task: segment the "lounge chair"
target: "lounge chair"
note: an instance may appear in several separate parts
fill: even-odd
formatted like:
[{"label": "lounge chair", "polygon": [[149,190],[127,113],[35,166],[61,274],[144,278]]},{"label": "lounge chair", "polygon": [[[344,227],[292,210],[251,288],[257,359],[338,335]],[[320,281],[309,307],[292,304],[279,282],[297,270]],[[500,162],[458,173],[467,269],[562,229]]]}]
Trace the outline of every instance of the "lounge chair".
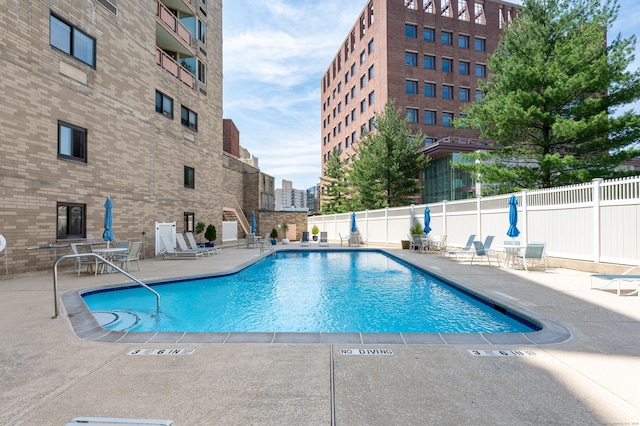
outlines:
[{"label": "lounge chair", "polygon": [[257,240],[255,237],[255,233],[250,233],[246,235],[246,248],[257,248]]},{"label": "lounge chair", "polygon": [[304,231],[303,230],[302,235],[300,242],[300,245],[303,246],[309,246],[310,244],[309,237],[309,233],[308,231]]},{"label": "lounge chair", "polygon": [[[526,247],[524,253],[520,253],[517,257],[518,262],[523,266],[526,271],[529,271],[530,268],[541,266],[541,262],[543,262],[544,270],[547,271],[547,257],[545,251],[545,243],[529,243]],[[528,261],[531,262],[529,266],[527,265]]]},{"label": "lounge chair", "polygon": [[456,260],[458,255],[468,255],[473,254],[471,250],[475,239],[475,234],[471,234],[468,239],[467,243],[466,244],[462,249],[458,250],[449,251],[447,252],[449,256],[449,257],[454,256],[456,256]]},{"label": "lounge chair", "polygon": [[329,245],[328,240],[328,233],[325,231],[321,232],[320,233],[319,246],[327,246]]},{"label": "lounge chair", "polygon": [[[490,261],[491,256],[494,256],[499,266],[499,260],[496,253],[491,251],[487,249],[483,243],[479,241],[473,241],[474,248],[474,252],[471,259],[471,265],[473,265],[474,258],[475,259],[477,255],[479,258],[486,257],[490,267],[491,265],[491,259]],[[493,239],[493,237],[490,238]]]},{"label": "lounge chair", "polygon": [[447,235],[442,235],[439,239],[435,239],[434,238],[435,242],[431,241],[433,242],[429,245],[429,252],[433,253],[446,252],[447,248]]},{"label": "lounge chair", "polygon": [[164,259],[168,257],[175,258],[194,258],[197,260],[204,257],[204,253],[201,251],[182,251],[176,250],[171,241],[168,235],[160,235],[161,241],[164,247],[159,254],[162,254]]},{"label": "lounge chair", "polygon": [[[590,277],[590,289],[601,289],[613,283],[617,283],[617,295],[620,296],[621,294],[621,281],[637,283],[640,287],[640,275],[634,274],[629,274],[634,270],[640,268],[640,266],[633,266],[625,271],[621,274],[592,274]],[[593,278],[609,281],[607,283],[599,287],[593,287]],[[640,299],[640,295],[639,288],[626,294],[631,295],[637,293]]]},{"label": "lounge chair", "polygon": [[140,270],[139,257],[142,246],[142,242],[132,242],[131,247],[127,253],[119,254],[114,255],[113,262],[118,262],[121,264],[121,268],[128,272],[130,269],[131,262],[134,261],[137,263],[138,272]]},{"label": "lounge chair", "polygon": [[218,247],[199,247],[192,232],[186,232],[185,235],[189,244],[190,248],[193,250],[200,250],[204,251],[207,255],[214,255],[218,253],[218,252],[222,250]]},{"label": "lounge chair", "polygon": [[347,242],[349,241],[349,237],[342,237],[341,233],[339,233],[340,242],[340,246],[342,246],[343,242],[343,241],[347,241]]}]

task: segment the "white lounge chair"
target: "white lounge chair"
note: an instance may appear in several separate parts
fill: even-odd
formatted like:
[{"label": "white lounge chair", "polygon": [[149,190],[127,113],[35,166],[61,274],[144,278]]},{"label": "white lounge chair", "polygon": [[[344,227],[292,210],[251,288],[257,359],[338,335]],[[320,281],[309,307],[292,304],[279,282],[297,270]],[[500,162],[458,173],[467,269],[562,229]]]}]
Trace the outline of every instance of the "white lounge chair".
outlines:
[{"label": "white lounge chair", "polygon": [[475,234],[471,234],[469,237],[467,242],[465,246],[459,250],[448,251],[447,254],[448,252],[449,257],[454,256],[456,256],[456,260],[459,255],[471,255],[472,253],[471,248],[472,250],[473,243],[475,239]]},{"label": "white lounge chair", "polygon": [[199,247],[192,232],[186,232],[185,235],[189,244],[190,248],[193,250],[200,250],[204,251],[207,255],[214,255],[218,253],[218,252],[222,250],[218,247]]},{"label": "white lounge chair", "polygon": [[323,232],[320,232],[319,246],[327,246],[329,245],[328,240],[328,233],[325,231],[321,231]]},{"label": "white lounge chair", "polygon": [[168,235],[160,235],[161,241],[164,248],[161,250],[160,254],[162,254],[164,259],[168,257],[173,258],[194,258],[197,260],[204,257],[204,253],[201,251],[187,251],[187,252],[176,250],[171,241]]},{"label": "white lounge chair", "polygon": [[[477,255],[478,258],[486,257],[490,267],[491,265],[491,256],[495,257],[498,264],[500,263],[496,253],[491,251],[487,249],[483,243],[479,241],[473,241],[474,248],[474,252],[471,259],[471,263],[473,266],[473,262]],[[493,239],[493,237],[490,238]]]},{"label": "white lounge chair", "polygon": [[[529,243],[526,247],[524,253],[520,253],[517,258],[518,262],[523,266],[525,270],[529,271],[530,268],[541,266],[541,263],[543,263],[545,272],[547,269],[547,258],[545,250],[545,243]],[[528,267],[528,262],[531,264]]]},{"label": "white lounge chair", "polygon": [[[621,274],[592,274],[590,277],[590,289],[601,289],[613,283],[617,283],[617,295],[620,296],[621,294],[621,281],[636,283],[639,287],[639,288],[626,294],[631,295],[637,293],[639,298],[640,298],[640,275],[634,274],[629,273],[640,268],[640,266],[633,266],[625,271]],[[599,287],[593,287],[593,278],[609,281],[607,283]]]}]

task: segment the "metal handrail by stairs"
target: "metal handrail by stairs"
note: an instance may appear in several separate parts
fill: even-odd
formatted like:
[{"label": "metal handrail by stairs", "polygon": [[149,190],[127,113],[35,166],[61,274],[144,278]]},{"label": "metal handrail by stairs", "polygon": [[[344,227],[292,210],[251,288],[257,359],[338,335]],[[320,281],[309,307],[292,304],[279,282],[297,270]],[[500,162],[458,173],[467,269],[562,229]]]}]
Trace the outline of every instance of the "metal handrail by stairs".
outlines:
[{"label": "metal handrail by stairs", "polygon": [[90,257],[94,257],[105,263],[115,270],[126,276],[134,282],[150,291],[156,295],[157,303],[157,312],[160,313],[160,294],[128,273],[101,256],[94,253],[84,253],[82,254],[77,254],[65,255],[56,260],[53,267],[53,281],[54,303],[54,315],[51,319],[55,319],[59,318],[58,294],[57,283],[58,282],[57,273],[58,264],[62,261],[71,258]]}]

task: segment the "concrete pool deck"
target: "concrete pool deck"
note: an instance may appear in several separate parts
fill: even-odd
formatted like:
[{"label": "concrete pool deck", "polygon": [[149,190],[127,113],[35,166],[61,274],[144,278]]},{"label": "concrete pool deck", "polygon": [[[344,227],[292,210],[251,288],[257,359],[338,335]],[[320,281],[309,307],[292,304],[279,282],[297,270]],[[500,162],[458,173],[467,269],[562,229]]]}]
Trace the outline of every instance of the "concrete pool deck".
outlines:
[{"label": "concrete pool deck", "polygon": [[[111,343],[82,339],[73,332],[64,304],[60,304],[60,319],[54,319],[52,272],[0,280],[0,355],[2,371],[0,378],[0,425],[62,425],[78,416],[172,419],[176,425],[245,424],[327,425],[430,424],[472,425],[521,424],[640,424],[640,301],[637,296],[619,297],[613,292],[589,289],[589,273],[565,269],[551,269],[545,273],[502,269],[453,261],[441,256],[413,253],[406,250],[388,250],[405,259],[555,321],[571,331],[570,338],[556,344],[502,344],[483,341],[452,344],[330,343],[288,344],[163,342]],[[133,276],[145,280],[183,277],[228,271],[261,255],[257,249],[226,248],[218,255],[199,260],[144,260]],[[79,289],[126,282],[120,274],[92,276],[84,273],[79,276],[61,269],[58,282],[60,296]],[[129,355],[140,348],[150,350],[148,356]],[[175,354],[158,353],[163,349],[174,349]]]}]

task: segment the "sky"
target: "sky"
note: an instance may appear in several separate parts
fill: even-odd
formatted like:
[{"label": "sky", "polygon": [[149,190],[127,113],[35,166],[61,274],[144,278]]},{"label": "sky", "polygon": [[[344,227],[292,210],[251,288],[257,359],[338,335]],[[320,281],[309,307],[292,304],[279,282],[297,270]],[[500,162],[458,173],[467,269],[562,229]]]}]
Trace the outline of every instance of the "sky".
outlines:
[{"label": "sky", "polygon": [[[223,0],[223,117],[233,121],[240,133],[240,144],[258,158],[261,171],[274,177],[276,188],[280,188],[283,179],[292,181],[295,189],[306,189],[319,183],[321,171],[320,81],[368,0]],[[625,38],[640,34],[640,3],[635,0],[619,0],[620,8],[619,16],[609,34],[610,39],[620,33]],[[640,67],[640,48],[636,40],[635,59],[629,69],[636,70]],[[628,107],[640,112],[640,102]]]}]

